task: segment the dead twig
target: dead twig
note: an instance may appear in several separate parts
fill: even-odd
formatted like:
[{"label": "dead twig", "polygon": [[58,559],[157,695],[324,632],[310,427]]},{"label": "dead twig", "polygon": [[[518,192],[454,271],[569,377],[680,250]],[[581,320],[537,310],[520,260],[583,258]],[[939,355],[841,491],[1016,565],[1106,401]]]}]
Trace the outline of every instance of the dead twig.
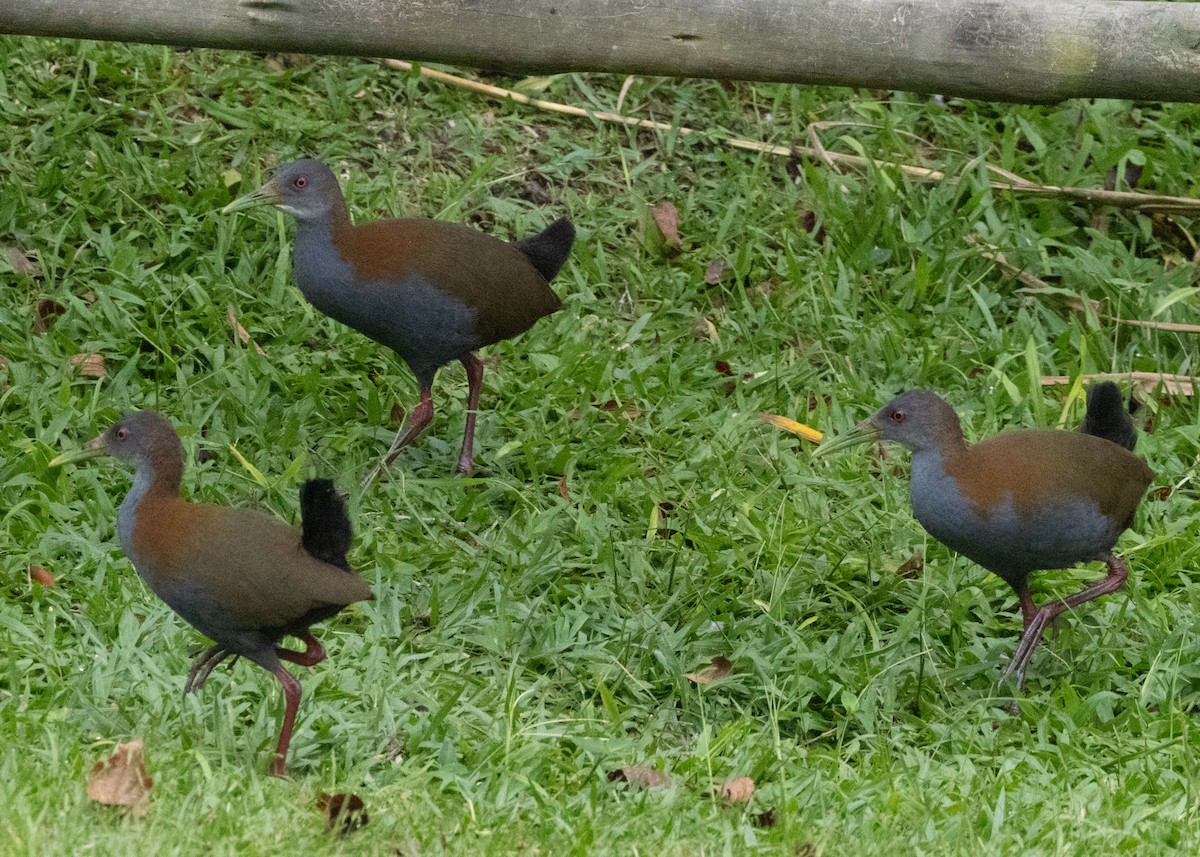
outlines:
[{"label": "dead twig", "polygon": [[967,243],[977,247],[980,255],[992,261],[1006,273],[1023,283],[1024,287],[1017,291],[1023,295],[1061,300],[1071,309],[1077,311],[1091,311],[1099,318],[1119,324],[1182,333],[1200,333],[1200,325],[1184,323],[1121,318],[1105,313],[1101,301],[1084,298],[1069,291],[1055,287],[1026,270],[1010,263],[997,247],[979,242],[974,236],[966,236]]},{"label": "dead twig", "polygon": [[[992,189],[1044,197],[1068,199],[1078,202],[1099,204],[1149,213],[1178,214],[1200,214],[1200,199],[1138,192],[1037,184],[988,164],[986,169],[1001,177],[988,182]],[[697,129],[628,116],[618,113],[596,111],[528,96],[521,93],[396,59],[380,59],[381,63],[390,68],[405,71],[416,69],[423,76],[498,99],[511,101],[551,112],[656,131],[671,132],[684,136],[703,133]],[[838,164],[861,170],[885,168],[897,170],[915,180],[932,183],[946,182],[957,183],[961,180],[938,170],[913,165],[830,151],[821,146],[782,146],[727,136],[719,138],[722,143],[733,148],[784,157],[807,157],[833,165]]]},{"label": "dead twig", "polygon": [[[1123,381],[1132,382],[1137,390],[1144,394],[1150,394],[1160,386],[1169,393],[1179,395],[1192,396],[1197,378],[1193,376],[1165,373],[1131,371],[1123,373],[1099,373],[1082,375],[1079,379],[1085,382],[1098,381]],[[1039,381],[1043,386],[1072,384],[1075,379],[1069,376],[1042,376]]]}]

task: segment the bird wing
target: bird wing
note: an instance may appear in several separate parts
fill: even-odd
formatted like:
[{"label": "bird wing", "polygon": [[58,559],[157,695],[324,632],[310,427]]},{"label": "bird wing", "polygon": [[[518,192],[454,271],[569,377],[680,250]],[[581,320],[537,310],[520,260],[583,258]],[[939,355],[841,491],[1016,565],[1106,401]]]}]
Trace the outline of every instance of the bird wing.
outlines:
[{"label": "bird wing", "polygon": [[301,531],[276,519],[253,510],[190,503],[179,499],[140,504],[134,531],[134,564],[158,594],[178,590],[183,582],[191,592],[203,592],[220,605],[224,620],[232,627],[252,629],[285,627],[321,607],[346,605],[373,597],[368,587],[356,574],[348,573],[312,557],[301,546]]},{"label": "bird wing", "polygon": [[450,222],[422,219],[381,220],[345,229],[333,238],[341,256],[352,268],[359,281],[404,287],[407,283],[428,282],[475,310],[481,347],[516,335],[528,329],[538,319],[558,309],[562,303],[526,255],[515,246],[468,227]]},{"label": "bird wing", "polygon": [[1121,524],[1129,519],[1154,475],[1143,461],[1117,444],[1103,438],[1077,432],[1050,430],[1032,430],[999,434],[969,448],[964,456],[946,470],[958,478],[977,507],[983,509],[994,508],[1010,496],[1019,514],[1035,514],[1064,496],[1085,497],[1094,500],[1102,513]]}]

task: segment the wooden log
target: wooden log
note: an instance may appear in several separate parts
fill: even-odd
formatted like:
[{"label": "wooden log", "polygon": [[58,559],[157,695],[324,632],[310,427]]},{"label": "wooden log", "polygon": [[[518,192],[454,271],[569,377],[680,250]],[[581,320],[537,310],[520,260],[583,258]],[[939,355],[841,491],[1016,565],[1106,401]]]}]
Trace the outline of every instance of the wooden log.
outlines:
[{"label": "wooden log", "polygon": [[1200,4],[1126,0],[0,0],[0,32],[258,50],[360,55],[439,61],[510,72],[575,70],[780,81],[909,90],[1003,100],[1038,102],[1081,96],[1200,102]]}]

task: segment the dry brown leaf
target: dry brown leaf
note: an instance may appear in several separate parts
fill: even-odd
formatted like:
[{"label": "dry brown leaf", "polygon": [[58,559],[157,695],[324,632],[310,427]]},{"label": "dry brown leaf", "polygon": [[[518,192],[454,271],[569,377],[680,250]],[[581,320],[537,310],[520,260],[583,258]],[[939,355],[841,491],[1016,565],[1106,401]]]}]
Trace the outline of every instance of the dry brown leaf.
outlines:
[{"label": "dry brown leaf", "polygon": [[754,821],[755,825],[761,828],[774,828],[778,823],[777,815],[774,809],[768,809],[754,817]]},{"label": "dry brown leaf", "polygon": [[5,246],[4,251],[5,255],[10,266],[16,274],[34,276],[38,276],[38,268],[28,256],[18,246]]},{"label": "dry brown leaf", "polygon": [[31,565],[28,570],[29,578],[45,587],[56,587],[56,580],[44,567],[36,565]]},{"label": "dry brown leaf", "polygon": [[640,414],[640,410],[637,405],[631,402],[622,405],[613,398],[604,402],[593,402],[593,407],[608,413],[619,413],[629,419],[636,419]]},{"label": "dry brown leaf", "polygon": [[800,224],[803,229],[812,236],[815,242],[821,244],[825,243],[827,237],[827,233],[823,224],[819,221],[815,212],[808,210],[801,210],[800,215]]},{"label": "dry brown leaf", "polygon": [[731,779],[719,786],[712,787],[719,798],[728,803],[744,803],[749,802],[755,792],[755,784],[752,778],[743,776]]},{"label": "dry brown leaf", "polygon": [[358,795],[350,793],[329,794],[322,792],[317,799],[317,807],[323,814],[327,831],[335,831],[344,836],[368,824],[369,819],[364,803]]},{"label": "dry brown leaf", "polygon": [[252,344],[256,351],[259,355],[265,357],[267,353],[256,343],[252,342],[249,334],[242,325],[238,322],[234,309],[232,305],[227,305],[228,315],[228,319],[236,337],[243,345]]},{"label": "dry brown leaf", "polygon": [[107,377],[107,370],[103,356],[95,353],[83,353],[70,356],[70,363],[77,368],[80,374],[90,377],[99,378]]},{"label": "dry brown leaf", "polygon": [[153,782],[145,768],[142,739],[136,739],[131,742],[118,745],[112,756],[95,764],[87,774],[87,791],[89,799],[107,805],[130,806],[135,816],[146,815]]},{"label": "dry brown leaf", "polygon": [[[726,395],[731,395],[736,391],[738,375],[733,369],[727,360],[715,360],[713,365],[715,370],[721,375],[727,378],[736,379],[728,381],[724,385],[724,391]],[[742,381],[749,381],[754,377],[752,373],[747,372],[743,372],[740,377]]]},{"label": "dry brown leaf", "polygon": [[700,672],[687,674],[686,678],[697,684],[707,684],[717,680],[729,674],[732,668],[731,662],[723,656],[716,656],[712,658],[711,665]]},{"label": "dry brown leaf", "polygon": [[924,567],[924,558],[920,551],[915,551],[912,556],[898,567],[896,573],[901,576],[906,577],[915,577],[920,575]]},{"label": "dry brown leaf", "polygon": [[[1086,382],[1111,380],[1132,382],[1138,392],[1148,396],[1160,387],[1168,393],[1176,395],[1190,396],[1194,395],[1195,376],[1191,376],[1176,374],[1134,371],[1125,373],[1099,373],[1082,375],[1081,379]],[[1039,381],[1043,386],[1072,384],[1074,379],[1068,376],[1042,376]]]},{"label": "dry brown leaf", "polygon": [[607,776],[610,781],[616,781],[625,782],[632,786],[645,789],[656,787],[670,788],[672,779],[666,774],[649,767],[637,766],[627,766],[609,772]]},{"label": "dry brown leaf", "polygon": [[726,259],[718,256],[707,265],[704,277],[705,282],[710,285],[717,285],[725,278],[730,269],[730,267]]},{"label": "dry brown leaf", "polygon": [[559,481],[558,486],[558,490],[561,497],[570,503],[571,498],[568,486],[567,474],[564,472]]},{"label": "dry brown leaf", "polygon": [[33,329],[36,334],[44,334],[58,316],[65,312],[65,307],[53,299],[44,299],[38,302],[33,322]]},{"label": "dry brown leaf", "polygon": [[679,235],[678,226],[678,211],[675,205],[668,200],[655,206],[652,210],[652,215],[664,242],[664,247],[668,253],[676,253],[683,249]]}]

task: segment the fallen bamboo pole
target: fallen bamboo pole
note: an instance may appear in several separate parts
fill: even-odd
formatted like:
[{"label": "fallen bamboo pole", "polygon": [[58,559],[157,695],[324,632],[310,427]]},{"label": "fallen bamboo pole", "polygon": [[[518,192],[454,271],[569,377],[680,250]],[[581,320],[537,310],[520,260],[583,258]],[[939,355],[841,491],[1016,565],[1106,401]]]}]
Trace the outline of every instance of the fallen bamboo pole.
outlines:
[{"label": "fallen bamboo pole", "polygon": [[1076,96],[1200,102],[1200,4],[1133,0],[645,0],[201,0],[0,0],[0,32],[213,47],[410,58],[510,71],[592,71],[847,85],[1027,102],[1054,101]]}]

